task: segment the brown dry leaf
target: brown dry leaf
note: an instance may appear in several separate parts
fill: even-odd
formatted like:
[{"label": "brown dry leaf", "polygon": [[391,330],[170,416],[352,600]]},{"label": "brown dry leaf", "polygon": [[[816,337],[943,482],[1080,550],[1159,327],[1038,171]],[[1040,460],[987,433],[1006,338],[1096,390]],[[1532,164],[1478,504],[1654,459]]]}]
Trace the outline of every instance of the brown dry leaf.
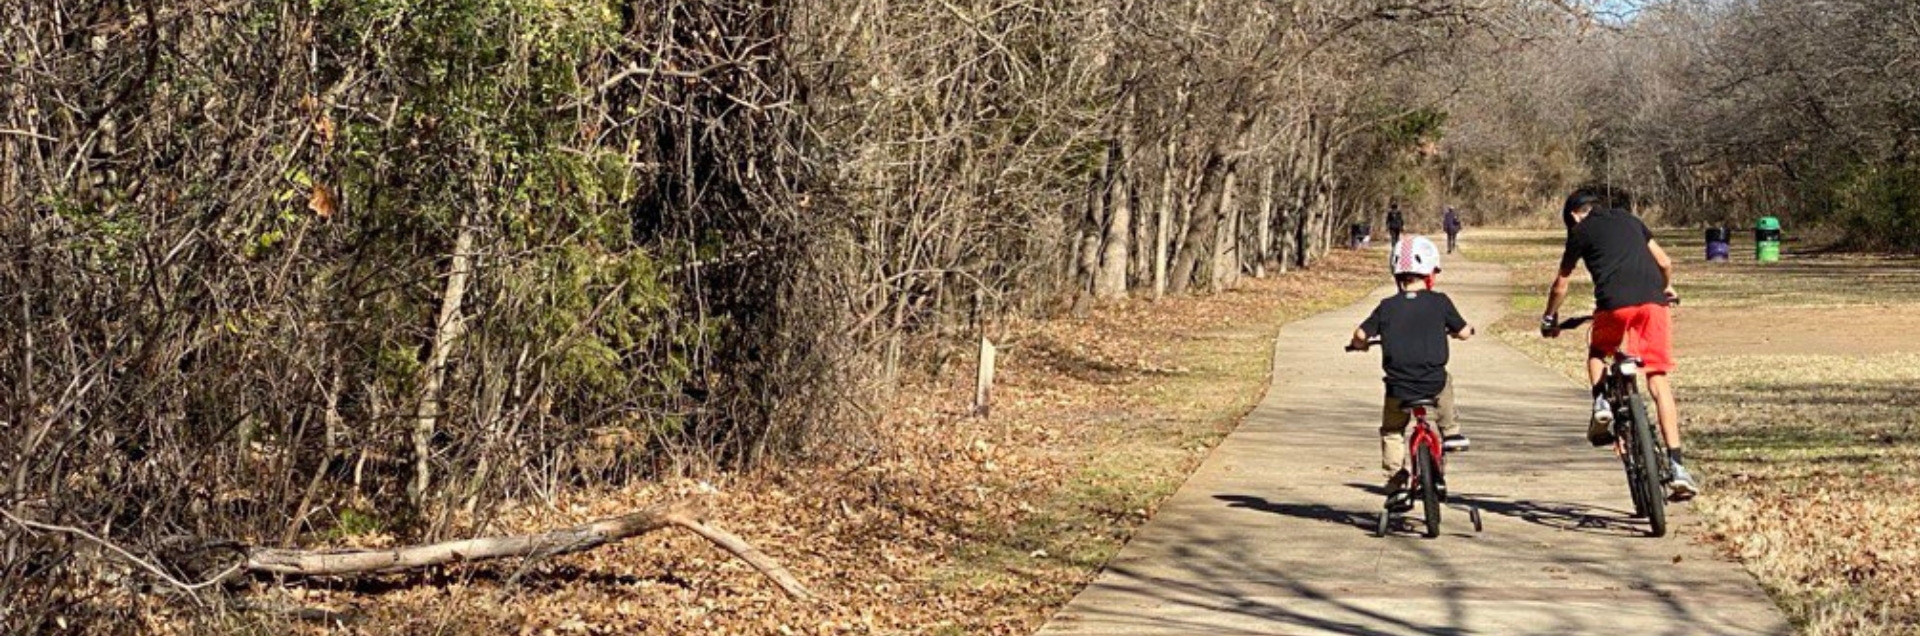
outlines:
[{"label": "brown dry leaf", "polygon": [[323,112],[314,120],[314,130],[319,140],[319,143],[324,147],[331,146],[334,140],[337,129],[334,121],[329,114]]},{"label": "brown dry leaf", "polygon": [[322,184],[315,182],[309,202],[309,208],[322,220],[330,220],[336,211],[336,202],[330,190]]}]

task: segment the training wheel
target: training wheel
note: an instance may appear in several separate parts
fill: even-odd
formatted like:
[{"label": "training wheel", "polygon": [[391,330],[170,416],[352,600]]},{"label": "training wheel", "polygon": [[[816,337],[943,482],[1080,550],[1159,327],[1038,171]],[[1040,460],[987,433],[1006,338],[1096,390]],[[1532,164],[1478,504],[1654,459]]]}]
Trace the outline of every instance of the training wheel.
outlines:
[{"label": "training wheel", "polygon": [[1477,533],[1483,530],[1482,518],[1480,510],[1477,506],[1469,506],[1469,515],[1475,532]]},{"label": "training wheel", "polygon": [[1388,536],[1393,516],[1390,512],[1383,511],[1379,516],[1377,524],[1376,533],[1376,537],[1384,537]]}]

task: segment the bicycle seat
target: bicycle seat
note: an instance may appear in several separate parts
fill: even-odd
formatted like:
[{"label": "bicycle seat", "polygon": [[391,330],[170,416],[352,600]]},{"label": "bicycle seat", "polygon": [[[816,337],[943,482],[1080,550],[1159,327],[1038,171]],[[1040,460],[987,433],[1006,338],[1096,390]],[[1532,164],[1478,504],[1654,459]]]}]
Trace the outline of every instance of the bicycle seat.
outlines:
[{"label": "bicycle seat", "polygon": [[1614,373],[1621,375],[1635,375],[1644,364],[1640,358],[1627,354],[1623,354],[1618,356],[1611,366]]},{"label": "bicycle seat", "polygon": [[1429,397],[1404,400],[1400,404],[1400,409],[1429,408],[1437,407],[1438,403],[1437,398]]}]

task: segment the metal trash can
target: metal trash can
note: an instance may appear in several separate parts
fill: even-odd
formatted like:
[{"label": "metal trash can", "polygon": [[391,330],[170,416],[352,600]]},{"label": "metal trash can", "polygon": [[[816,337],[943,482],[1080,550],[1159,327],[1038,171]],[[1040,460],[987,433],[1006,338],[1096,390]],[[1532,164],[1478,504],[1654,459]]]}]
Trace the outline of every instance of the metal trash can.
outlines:
[{"label": "metal trash can", "polygon": [[1775,217],[1768,216],[1760,219],[1755,225],[1756,261],[1764,263],[1778,262],[1780,257],[1781,227],[1779,220]]},{"label": "metal trash can", "polygon": [[1731,248],[1730,244],[1731,230],[1723,225],[1708,227],[1705,232],[1705,257],[1708,262],[1724,262],[1730,260]]}]

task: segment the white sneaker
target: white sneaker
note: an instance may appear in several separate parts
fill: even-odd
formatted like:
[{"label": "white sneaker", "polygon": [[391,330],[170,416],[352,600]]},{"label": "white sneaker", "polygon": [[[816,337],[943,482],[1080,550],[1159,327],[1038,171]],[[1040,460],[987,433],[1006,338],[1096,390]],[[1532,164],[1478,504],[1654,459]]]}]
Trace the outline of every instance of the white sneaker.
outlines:
[{"label": "white sneaker", "polygon": [[1590,443],[1596,447],[1608,446],[1613,444],[1616,438],[1611,429],[1614,419],[1612,408],[1604,396],[1596,396],[1594,403],[1587,438]]},{"label": "white sneaker", "polygon": [[1677,502],[1690,500],[1700,494],[1700,489],[1690,475],[1682,465],[1672,464],[1673,478],[1667,485],[1670,491],[1669,500]]}]

